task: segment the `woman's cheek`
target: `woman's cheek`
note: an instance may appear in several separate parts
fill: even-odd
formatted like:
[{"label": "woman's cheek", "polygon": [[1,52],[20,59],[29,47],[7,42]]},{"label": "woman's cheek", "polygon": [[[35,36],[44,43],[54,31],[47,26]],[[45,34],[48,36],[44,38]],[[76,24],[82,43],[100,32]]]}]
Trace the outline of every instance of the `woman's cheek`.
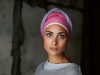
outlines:
[{"label": "woman's cheek", "polygon": [[44,37],[44,45],[47,49],[49,47],[50,43],[50,39],[49,39],[46,37]]},{"label": "woman's cheek", "polygon": [[60,40],[59,45],[61,49],[66,49],[67,45],[67,40],[63,40],[65,41],[61,41]]}]

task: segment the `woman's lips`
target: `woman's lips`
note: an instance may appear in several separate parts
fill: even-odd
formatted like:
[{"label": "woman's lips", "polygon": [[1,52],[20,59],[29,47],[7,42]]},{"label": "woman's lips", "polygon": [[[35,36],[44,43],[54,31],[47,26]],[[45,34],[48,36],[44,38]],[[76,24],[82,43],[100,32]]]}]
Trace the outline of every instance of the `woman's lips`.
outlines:
[{"label": "woman's lips", "polygon": [[53,47],[49,48],[54,51],[57,51],[59,49],[54,47]]}]

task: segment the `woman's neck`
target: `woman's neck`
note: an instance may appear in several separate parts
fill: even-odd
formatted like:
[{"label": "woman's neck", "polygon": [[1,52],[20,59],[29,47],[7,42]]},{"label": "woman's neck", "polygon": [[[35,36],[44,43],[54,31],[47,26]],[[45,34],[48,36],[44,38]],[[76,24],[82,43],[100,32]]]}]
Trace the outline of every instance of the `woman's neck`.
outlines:
[{"label": "woman's neck", "polygon": [[61,54],[63,55],[55,56],[50,56],[49,54],[48,58],[49,56],[48,61],[48,62],[56,64],[65,63],[70,63],[70,61],[66,58],[65,54]]}]

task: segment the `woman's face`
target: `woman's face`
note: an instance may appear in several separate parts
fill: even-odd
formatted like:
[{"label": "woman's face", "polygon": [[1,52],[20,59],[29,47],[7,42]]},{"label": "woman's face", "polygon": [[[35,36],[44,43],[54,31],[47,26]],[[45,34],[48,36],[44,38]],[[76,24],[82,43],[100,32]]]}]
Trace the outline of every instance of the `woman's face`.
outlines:
[{"label": "woman's face", "polygon": [[45,30],[43,38],[44,40],[44,47],[48,54],[52,56],[57,56],[63,54],[63,53],[65,50],[67,46],[67,42],[68,38],[67,37],[67,33],[66,28],[65,30],[62,26],[55,24],[48,26]]}]

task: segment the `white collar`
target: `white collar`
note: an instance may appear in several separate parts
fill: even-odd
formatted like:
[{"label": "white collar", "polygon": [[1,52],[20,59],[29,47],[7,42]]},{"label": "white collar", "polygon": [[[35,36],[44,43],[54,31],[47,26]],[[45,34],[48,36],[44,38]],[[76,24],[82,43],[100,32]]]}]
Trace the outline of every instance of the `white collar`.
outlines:
[{"label": "white collar", "polygon": [[48,62],[48,59],[44,64],[44,69],[58,69],[63,68],[71,64],[73,63],[67,63],[55,64]]}]

